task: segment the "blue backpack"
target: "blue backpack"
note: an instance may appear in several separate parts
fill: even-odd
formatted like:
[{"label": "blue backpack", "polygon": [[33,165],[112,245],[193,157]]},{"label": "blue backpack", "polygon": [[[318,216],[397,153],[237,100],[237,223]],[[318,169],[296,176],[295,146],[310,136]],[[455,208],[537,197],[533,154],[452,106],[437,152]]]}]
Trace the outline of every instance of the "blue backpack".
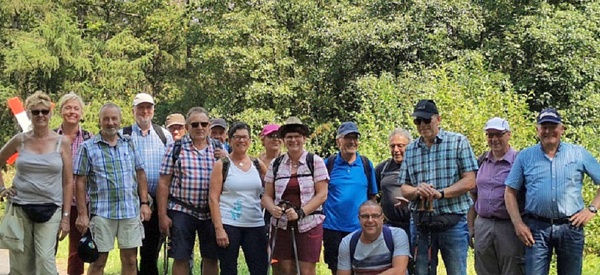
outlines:
[{"label": "blue backpack", "polygon": [[[392,234],[391,229],[387,226],[383,225],[382,230],[384,236],[384,240],[389,251],[391,252],[390,261],[391,262],[393,257],[394,249],[394,243]],[[357,245],[359,240],[362,233],[362,229],[353,233],[353,234],[350,240],[350,249],[351,263],[353,267],[354,265],[355,258],[354,257]]]}]

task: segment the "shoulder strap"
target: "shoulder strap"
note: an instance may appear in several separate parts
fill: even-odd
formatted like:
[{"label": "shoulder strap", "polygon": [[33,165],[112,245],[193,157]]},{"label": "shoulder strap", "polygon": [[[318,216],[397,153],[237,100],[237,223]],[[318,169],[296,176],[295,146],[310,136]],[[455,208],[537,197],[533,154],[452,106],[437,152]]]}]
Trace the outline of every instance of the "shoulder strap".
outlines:
[{"label": "shoulder strap", "polygon": [[[354,256],[358,242],[360,238],[362,231],[363,230],[359,230],[355,232],[354,232],[350,240],[350,251],[349,249],[351,259],[351,263],[353,263],[355,261]],[[354,266],[354,264],[350,264],[353,266]]]},{"label": "shoulder strap", "polygon": [[337,156],[337,152],[336,154],[332,155],[327,158],[327,163],[326,167],[328,171],[330,177],[333,170],[335,160]]},{"label": "shoulder strap", "polygon": [[258,158],[251,156],[250,157],[250,158],[260,175],[261,171],[262,173],[262,167],[261,169],[260,163],[258,159]]},{"label": "shoulder strap", "polygon": [[481,167],[484,161],[486,154],[488,154],[489,151],[483,153],[478,157],[477,162],[479,167]]},{"label": "shoulder strap", "polygon": [[228,172],[231,162],[229,158],[227,157],[222,157],[221,160],[223,164],[222,169],[222,182],[224,183],[227,177]]},{"label": "shoulder strap", "polygon": [[275,159],[273,163],[273,168],[272,166],[274,181],[277,179],[277,173],[280,165],[285,155],[281,155],[276,158]]},{"label": "shoulder strap", "polygon": [[372,175],[372,170],[369,159],[366,156],[360,155],[362,162],[365,175],[367,179],[368,186],[367,187],[367,196],[369,195],[368,192],[369,189],[372,184],[372,180],[371,173]]},{"label": "shoulder strap", "polygon": [[175,164],[178,159],[179,159],[181,150],[182,144],[181,140],[176,140],[174,143],[172,154],[173,165],[174,164]]},{"label": "shoulder strap", "polygon": [[21,150],[24,150],[25,134],[26,133],[21,133]]},{"label": "shoulder strap", "polygon": [[314,154],[309,152],[308,151],[306,158],[306,160],[307,166],[314,180]]},{"label": "shoulder strap", "polygon": [[59,135],[58,140],[57,138],[56,152],[60,152],[61,142],[62,144],[62,139],[63,135]]},{"label": "shoulder strap", "polygon": [[84,141],[89,139],[93,136],[90,134],[91,133],[87,131],[82,129],[82,136]]},{"label": "shoulder strap", "polygon": [[154,130],[157,134],[165,146],[166,146],[167,143],[167,139],[164,132],[162,127],[160,125],[156,124],[152,124],[152,126]]},{"label": "shoulder strap", "polygon": [[384,236],[384,240],[388,249],[391,253],[393,259],[394,247],[394,242],[392,233],[391,229],[387,226],[383,226],[382,229],[383,234]]},{"label": "shoulder strap", "polygon": [[132,127],[131,125],[123,128],[123,133],[124,135],[128,135],[131,136],[132,132]]}]

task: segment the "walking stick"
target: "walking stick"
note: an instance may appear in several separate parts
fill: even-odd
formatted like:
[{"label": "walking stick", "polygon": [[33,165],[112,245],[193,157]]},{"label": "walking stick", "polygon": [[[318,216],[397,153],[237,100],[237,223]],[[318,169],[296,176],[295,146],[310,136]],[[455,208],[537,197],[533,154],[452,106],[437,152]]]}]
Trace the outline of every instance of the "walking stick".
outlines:
[{"label": "walking stick", "polygon": [[291,231],[292,235],[293,245],[295,260],[297,275],[300,275],[300,271],[298,255],[296,238],[295,229],[296,225],[292,224],[291,227]]}]

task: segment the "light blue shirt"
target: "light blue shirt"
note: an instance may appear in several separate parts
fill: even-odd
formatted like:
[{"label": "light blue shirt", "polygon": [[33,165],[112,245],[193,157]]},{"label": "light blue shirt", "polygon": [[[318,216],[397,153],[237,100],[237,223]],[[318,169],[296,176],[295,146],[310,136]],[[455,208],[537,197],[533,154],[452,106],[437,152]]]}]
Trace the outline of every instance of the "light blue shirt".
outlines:
[{"label": "light blue shirt", "polygon": [[554,158],[547,157],[540,144],[529,147],[519,153],[505,182],[506,185],[516,190],[526,189],[526,195],[525,212],[547,218],[562,218],[571,216],[584,208],[582,190],[584,173],[591,177],[596,185],[600,184],[600,163],[583,147],[567,143],[561,142]]},{"label": "light blue shirt", "polygon": [[[159,171],[166,149],[165,145],[155,131],[153,126],[149,128],[149,133],[143,137],[141,128],[135,122],[132,126],[131,138],[135,147],[139,152],[144,161],[146,174],[148,183],[148,193],[155,197],[159,179]],[[161,127],[165,136],[167,139],[167,146],[174,142],[171,134],[165,129]],[[120,132],[122,135],[122,128]]]}]

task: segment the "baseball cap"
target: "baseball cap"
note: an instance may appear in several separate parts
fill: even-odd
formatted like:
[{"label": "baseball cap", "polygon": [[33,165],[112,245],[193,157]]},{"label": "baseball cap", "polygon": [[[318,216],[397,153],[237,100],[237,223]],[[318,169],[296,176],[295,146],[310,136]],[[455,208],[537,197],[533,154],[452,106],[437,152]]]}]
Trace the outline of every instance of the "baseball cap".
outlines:
[{"label": "baseball cap", "polygon": [[165,127],[167,127],[167,128],[173,125],[185,125],[186,123],[185,119],[183,115],[178,113],[173,113],[175,114],[171,114],[166,118]]},{"label": "baseball cap", "polygon": [[152,96],[146,93],[138,93],[134,98],[133,102],[133,106],[136,106],[141,103],[150,103],[153,105],[155,104]]},{"label": "baseball cap", "polygon": [[81,259],[83,261],[87,263],[91,263],[96,261],[98,259],[99,255],[98,249],[92,237],[90,230],[88,230],[82,237],[79,242],[78,249],[78,255]]},{"label": "baseball cap", "polygon": [[215,118],[210,120],[210,129],[211,129],[218,126],[224,128],[222,129],[227,129],[228,127],[228,125],[224,119],[220,118]]},{"label": "baseball cap", "polygon": [[494,117],[486,122],[484,129],[485,130],[491,129],[503,131],[510,131],[509,122],[504,119],[498,117]]},{"label": "baseball cap", "polygon": [[543,109],[537,117],[537,124],[541,124],[547,122],[558,124],[562,122],[562,119],[560,115],[555,108],[547,108]]},{"label": "baseball cap", "polygon": [[412,115],[414,117],[424,118],[427,119],[431,118],[434,114],[439,114],[437,107],[434,101],[432,100],[420,100],[415,106],[414,111]]},{"label": "baseball cap", "polygon": [[345,136],[348,134],[355,133],[359,135],[360,137],[360,133],[357,126],[354,122],[343,122],[340,126],[337,131],[337,135],[340,136]]},{"label": "baseball cap", "polygon": [[269,124],[264,126],[260,134],[260,136],[266,136],[274,132],[277,132],[279,129],[280,128],[279,125],[275,124]]}]

